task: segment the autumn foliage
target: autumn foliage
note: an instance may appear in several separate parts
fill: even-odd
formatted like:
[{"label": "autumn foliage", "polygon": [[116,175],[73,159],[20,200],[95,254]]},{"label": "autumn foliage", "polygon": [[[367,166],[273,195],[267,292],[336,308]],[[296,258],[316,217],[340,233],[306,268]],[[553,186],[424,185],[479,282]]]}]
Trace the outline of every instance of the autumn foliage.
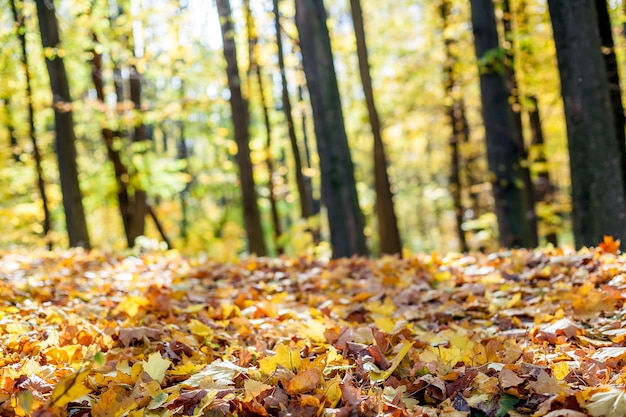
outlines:
[{"label": "autumn foliage", "polygon": [[512,250],[489,254],[451,255],[414,255],[403,258],[320,260],[309,258],[252,258],[229,264],[186,258],[174,252],[152,252],[118,257],[98,252],[3,252],[0,261],[0,415],[73,416],[222,416],[497,416],[623,416],[626,409],[625,373],[626,337],[623,315],[626,280],[626,259],[619,255],[619,243],[608,238],[595,249]]}]

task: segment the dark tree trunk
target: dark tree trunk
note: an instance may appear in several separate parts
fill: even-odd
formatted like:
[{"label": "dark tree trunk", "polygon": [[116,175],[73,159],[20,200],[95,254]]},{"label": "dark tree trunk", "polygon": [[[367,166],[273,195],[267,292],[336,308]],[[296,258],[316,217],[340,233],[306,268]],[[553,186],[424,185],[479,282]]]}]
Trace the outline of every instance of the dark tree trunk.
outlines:
[{"label": "dark tree trunk", "polygon": [[524,188],[524,201],[526,208],[526,213],[530,235],[530,245],[535,248],[538,244],[537,220],[535,210],[534,189],[532,181],[526,146],[524,139],[522,117],[522,105],[520,101],[520,96],[518,83],[515,68],[515,53],[514,36],[512,24],[512,13],[509,0],[502,0],[503,10],[503,16],[502,20],[505,40],[507,45],[505,49],[506,55],[504,68],[510,95],[510,99],[515,129],[515,138],[521,151],[521,159],[520,170]]},{"label": "dark tree trunk", "polygon": [[285,68],[279,8],[278,4],[280,0],[273,0],[273,8],[279,69],[281,78],[282,108],[286,119],[291,148],[294,158],[296,182],[300,200],[300,208],[302,218],[308,218],[312,213],[312,202],[311,193],[307,186],[307,182],[304,174],[301,153],[296,134],[292,111],[291,100],[289,94]]},{"label": "dark tree trunk", "polygon": [[296,25],[298,30],[305,74],[311,100],[321,170],[323,199],[328,211],[333,257],[345,257],[355,255],[367,255],[367,248],[364,233],[364,219],[359,205],[353,165],[345,129],[338,87],[334,67],[329,35],[326,23],[326,13],[322,0],[296,0]]},{"label": "dark tree trunk", "polygon": [[5,126],[8,132],[9,138],[9,147],[11,151],[11,155],[14,162],[19,163],[21,160],[20,156],[21,152],[18,141],[17,136],[15,129],[11,107],[10,99],[11,93],[6,96],[1,98],[0,100],[5,110],[6,117],[6,121]]},{"label": "dark tree trunk", "polygon": [[270,203],[272,222],[274,229],[274,246],[279,254],[284,253],[280,240],[282,233],[282,228],[279,215],[275,193],[275,186],[274,177],[275,173],[273,156],[271,152],[272,140],[272,130],[269,116],[269,112],[264,89],[262,70],[258,62],[257,50],[258,38],[256,27],[250,6],[250,0],[244,0],[249,50],[249,65],[248,76],[250,81],[255,76],[259,91],[259,100],[261,105],[265,129],[267,138],[265,159],[268,172],[268,196]]},{"label": "dark tree trunk", "polygon": [[[535,150],[537,155],[534,161],[539,167],[537,178],[535,185],[536,201],[544,203],[548,207],[552,208],[556,202],[554,186],[551,181],[546,158],[543,132],[537,98],[531,95],[528,99],[530,104],[528,109],[529,121],[532,134],[532,145]],[[544,226],[547,230],[545,237],[547,243],[550,243],[556,247],[558,244],[556,229],[556,225],[551,224],[550,219],[544,219]]]},{"label": "dark tree trunk", "polygon": [[610,17],[606,0],[594,0],[598,19],[598,25],[601,42],[601,49],[603,54],[607,75],[608,84],[617,142],[620,152],[622,160],[621,162],[622,168],[623,181],[626,187],[626,143],[625,120],[624,110],[620,85],[620,79],[613,38]]},{"label": "dark tree trunk", "polygon": [[576,247],[594,245],[603,240],[603,235],[610,235],[620,239],[626,238],[626,208],[621,155],[616,136],[606,69],[601,50],[601,40],[598,28],[597,13],[593,0],[581,0],[574,2],[566,0],[549,0],[548,2],[556,46],[567,128],[572,190],[573,214],[573,227]]},{"label": "dark tree trunk", "polygon": [[476,53],[479,63],[482,111],[486,134],[488,166],[493,178],[492,185],[499,230],[499,242],[503,247],[532,246],[530,229],[525,202],[521,169],[523,157],[518,140],[509,99],[509,95],[504,74],[503,61],[497,33],[494,8],[492,0],[471,0],[471,13]]},{"label": "dark tree trunk", "polygon": [[[188,204],[187,202],[189,194],[190,183],[189,182],[180,193],[179,197],[181,209],[180,235],[184,243],[186,243],[188,239],[188,228],[189,224],[188,213]],[[184,121],[182,119],[177,122],[179,133],[177,144],[177,157],[178,159],[186,162],[185,166],[188,166],[188,156],[189,158],[185,134],[185,130]],[[185,98],[184,85],[181,81],[181,101],[184,102]]]},{"label": "dark tree trunk", "polygon": [[469,251],[463,226],[464,210],[461,197],[462,186],[460,175],[461,158],[459,148],[461,143],[467,142],[464,115],[464,111],[462,101],[454,91],[458,84],[455,69],[458,58],[452,51],[452,45],[456,42],[445,35],[448,27],[448,17],[451,7],[450,0],[441,0],[440,6],[440,10],[442,21],[442,31],[444,38],[445,59],[443,68],[444,76],[444,88],[446,97],[452,101],[447,110],[448,115],[452,129],[452,134],[449,141],[451,159],[449,180],[450,184],[450,190],[453,201],[456,223],[456,229],[459,240],[459,245],[461,252]]},{"label": "dark tree trunk", "polygon": [[374,142],[373,151],[376,200],[375,205],[380,243],[380,251],[384,254],[401,254],[402,248],[397,222],[390,182],[387,170],[387,163],[381,131],[381,126],[378,113],[375,104],[372,85],[361,5],[359,0],[350,0],[352,16],[356,40],[360,74],[369,116]]},{"label": "dark tree trunk", "polygon": [[[102,129],[102,135],[105,146],[107,150],[107,155],[113,166],[117,185],[117,193],[119,208],[128,247],[133,247],[137,237],[144,233],[138,233],[130,229],[138,227],[132,224],[137,208],[137,189],[132,199],[128,191],[130,180],[130,173],[127,167],[122,160],[119,149],[115,148],[114,144],[116,133],[112,130],[104,123]],[[105,106],[104,85],[102,66],[102,58],[95,48],[90,51],[93,57],[90,62],[92,69],[92,79],[96,92],[96,96],[101,105]],[[156,216],[147,203],[145,191],[142,191],[143,197],[139,197],[140,208],[145,210],[143,218],[149,213],[155,220],[155,224],[157,224]],[[118,91],[118,99],[122,97],[122,83],[121,78],[115,81],[115,86]],[[170,241],[158,223],[157,229],[166,243],[171,249]],[[94,44],[98,44],[98,39],[94,32],[92,36]],[[141,204],[142,199],[144,203]]]},{"label": "dark tree trunk", "polygon": [[[57,55],[46,55],[46,63],[52,92],[56,131],[56,150],[59,168],[63,203],[70,246],[89,248],[90,243],[78,177],[77,156],[75,144],[76,139],[74,131],[71,100],[68,81],[62,58]],[[53,2],[44,0],[36,0],[37,11],[43,48],[53,50],[59,47],[60,41],[57,21]]]},{"label": "dark tree trunk", "polygon": [[[114,147],[115,133],[104,123],[102,129],[102,135],[109,159],[113,165],[115,178],[117,183],[117,197],[125,234],[128,246],[132,248],[133,242],[129,236],[129,226],[128,222],[129,218],[128,214],[132,211],[130,207],[130,200],[128,192],[128,182],[129,174],[127,168],[122,161],[119,150]],[[105,105],[104,84],[102,66],[102,58],[95,48],[90,51],[93,57],[91,61],[92,73],[92,79],[96,92],[97,98],[101,105]],[[93,40],[95,44],[99,43],[94,33]]]},{"label": "dark tree trunk", "polygon": [[[42,160],[35,131],[34,113],[33,104],[31,80],[28,59],[26,41],[26,29],[24,23],[23,11],[18,11],[14,0],[10,0],[10,5],[13,16],[18,28],[18,37],[21,47],[21,62],[25,77],[29,127],[29,135],[31,140],[33,156],[35,163],[37,178],[37,186],[42,202],[42,207],[44,216],[43,225],[43,235],[49,249],[51,249],[52,245],[49,234],[51,230],[52,224],[46,191],[42,165]],[[15,137],[14,132],[10,129],[12,144]],[[15,139],[15,145],[11,149],[17,149],[17,142]]]},{"label": "dark tree trunk", "polygon": [[[145,219],[148,212],[147,194],[145,190],[135,187],[133,200],[132,213],[129,213],[128,230],[128,234],[127,238],[131,247],[134,246],[136,238],[145,234]],[[134,110],[138,116],[138,120],[135,124],[132,139],[132,143],[146,142],[146,128],[141,115],[142,111],[141,107],[142,91],[142,75],[138,73],[135,67],[131,65],[130,72],[130,99],[133,104]]]},{"label": "dark tree trunk", "polygon": [[224,54],[227,65],[228,84],[230,91],[230,102],[231,106],[235,140],[237,144],[237,161],[240,173],[241,189],[245,224],[250,252],[260,256],[265,256],[267,252],[262,230],[260,212],[258,206],[249,146],[249,121],[248,104],[241,91],[241,80],[239,74],[234,37],[234,29],[231,17],[231,10],[229,0],[217,0],[217,7],[219,12]]}]

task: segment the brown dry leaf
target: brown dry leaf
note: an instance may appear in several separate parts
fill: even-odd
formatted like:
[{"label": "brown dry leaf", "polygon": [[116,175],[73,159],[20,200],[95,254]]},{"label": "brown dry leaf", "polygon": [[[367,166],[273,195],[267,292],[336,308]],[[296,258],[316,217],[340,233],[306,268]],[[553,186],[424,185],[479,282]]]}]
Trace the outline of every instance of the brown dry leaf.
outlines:
[{"label": "brown dry leaf", "polygon": [[161,335],[161,330],[153,328],[142,326],[143,327],[129,328],[120,328],[118,338],[125,348],[136,342],[138,341],[153,340],[157,340]]},{"label": "brown dry leaf", "polygon": [[514,371],[510,369],[505,367],[500,371],[499,378],[500,383],[502,388],[506,389],[518,386],[522,384],[527,381],[524,379],[519,377]]},{"label": "brown dry leaf", "polygon": [[309,392],[317,388],[321,381],[321,374],[319,369],[307,369],[295,375],[288,383],[286,387],[287,391],[292,395],[295,395]]}]

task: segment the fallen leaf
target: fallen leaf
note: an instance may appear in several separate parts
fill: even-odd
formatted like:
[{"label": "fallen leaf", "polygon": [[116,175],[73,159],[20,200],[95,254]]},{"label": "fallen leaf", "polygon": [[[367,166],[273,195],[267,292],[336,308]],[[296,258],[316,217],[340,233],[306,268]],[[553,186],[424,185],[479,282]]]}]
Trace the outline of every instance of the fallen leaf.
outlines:
[{"label": "fallen leaf", "polygon": [[598,417],[602,416],[607,417],[623,417],[626,409],[626,391],[612,387],[609,387],[593,394],[584,406],[583,406],[592,417]]},{"label": "fallen leaf", "polygon": [[164,380],[165,376],[167,370],[170,366],[172,362],[166,359],[162,358],[160,353],[154,352],[148,356],[148,361],[142,361],[144,370],[152,379],[160,384]]},{"label": "fallen leaf", "polygon": [[309,392],[316,388],[320,384],[321,380],[321,375],[318,369],[307,369],[300,372],[293,377],[288,383],[286,387],[288,392],[293,395],[295,395]]},{"label": "fallen leaf", "polygon": [[89,374],[90,370],[89,368],[81,368],[81,369],[61,379],[56,385],[51,395],[50,401],[54,406],[63,407],[71,401],[73,401],[91,392],[91,389],[84,385],[84,381]]}]

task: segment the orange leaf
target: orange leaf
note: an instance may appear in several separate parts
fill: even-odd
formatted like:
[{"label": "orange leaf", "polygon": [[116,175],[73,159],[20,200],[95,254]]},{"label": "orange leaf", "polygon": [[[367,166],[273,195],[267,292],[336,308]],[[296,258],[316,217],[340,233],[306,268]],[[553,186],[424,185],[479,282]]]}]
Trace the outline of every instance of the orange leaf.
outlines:
[{"label": "orange leaf", "polygon": [[286,388],[290,394],[294,395],[312,391],[314,389],[318,386],[321,380],[321,376],[319,370],[315,369],[308,369],[299,373],[293,378],[289,381]]},{"label": "orange leaf", "polygon": [[620,246],[620,239],[616,240],[611,236],[607,236],[606,234],[603,238],[603,242],[599,244],[599,248],[604,252],[607,253],[616,254],[619,252]]}]

